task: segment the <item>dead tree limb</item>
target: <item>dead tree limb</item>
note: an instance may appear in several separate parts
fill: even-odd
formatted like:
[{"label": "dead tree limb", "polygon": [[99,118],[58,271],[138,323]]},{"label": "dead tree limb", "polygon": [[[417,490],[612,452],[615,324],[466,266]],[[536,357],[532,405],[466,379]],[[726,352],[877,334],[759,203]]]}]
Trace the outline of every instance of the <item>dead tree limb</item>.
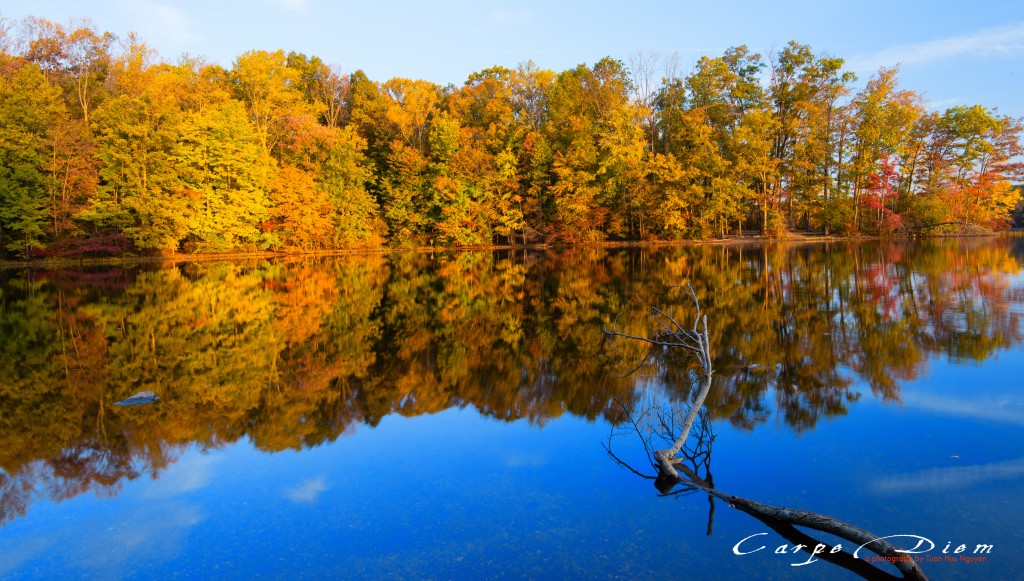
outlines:
[{"label": "dead tree limb", "polygon": [[[696,315],[691,329],[684,328],[671,315],[656,307],[652,307],[648,316],[659,329],[652,337],[642,337],[618,331],[616,323],[611,330],[605,329],[604,333],[611,338],[624,338],[641,341],[650,345],[652,350],[659,347],[663,348],[682,349],[698,361],[701,371],[701,388],[695,398],[685,419],[679,434],[672,446],[666,451],[670,458],[676,456],[683,447],[690,433],[693,423],[711,388],[713,372],[708,328],[706,315],[702,314],[700,303],[691,285],[687,283],[687,288],[696,308]],[[651,354],[650,350],[644,360],[648,359]]]},{"label": "dead tree limb", "polygon": [[[903,553],[890,543],[873,533],[831,517],[815,512],[771,506],[748,499],[724,493],[713,488],[686,467],[682,467],[684,474],[680,474],[676,467],[679,460],[668,455],[666,450],[659,450],[654,453],[660,472],[669,476],[682,485],[694,487],[725,501],[732,507],[738,509],[766,522],[770,522],[780,526],[800,526],[831,534],[854,543],[884,557],[890,557],[893,565],[904,575],[903,579],[922,580],[928,579],[915,561],[902,559]],[[816,556],[824,557],[824,553]]]},{"label": "dead tree limb", "polygon": [[[901,558],[904,554],[894,546],[879,536],[834,518],[814,512],[772,506],[724,493],[714,488],[713,484],[701,478],[685,464],[686,458],[678,457],[689,437],[695,419],[703,406],[711,387],[713,372],[707,318],[701,311],[700,305],[692,286],[686,284],[697,311],[692,328],[684,328],[671,315],[656,307],[652,307],[648,317],[654,321],[657,331],[650,337],[643,337],[618,331],[617,324],[603,332],[610,338],[625,338],[650,344],[651,350],[644,359],[649,358],[654,349],[681,349],[698,360],[700,367],[701,389],[694,399],[675,440],[670,448],[652,452],[658,471],[656,485],[664,494],[673,483],[702,490],[710,496],[724,500],[731,506],[758,518],[778,532],[786,531],[796,535],[804,535],[794,527],[799,526],[838,536],[884,557],[890,557],[892,564],[904,575],[903,579],[926,580],[926,576],[914,561]],[[892,576],[849,554],[837,553],[827,556],[815,552],[817,556],[845,567],[867,578],[883,578]],[[644,476],[613,454],[609,439],[608,451],[616,461],[638,474]],[[640,434],[638,422],[630,417],[649,454],[649,439]],[[699,443],[693,450],[700,449]]]},{"label": "dead tree limb", "polygon": [[[668,456],[669,450],[649,451],[655,446],[652,435],[667,443],[673,440],[670,431],[677,425],[672,418],[683,410],[663,410],[659,412],[650,407],[640,410],[639,416],[635,411],[626,411],[629,420],[627,429],[612,431],[605,449],[616,463],[642,478],[652,479],[661,496],[674,496],[700,491],[708,495],[710,506],[708,527],[711,531],[714,506],[713,498],[723,500],[730,506],[755,518],[791,542],[806,547],[810,559],[820,559],[845,568],[866,579],[887,581],[901,579],[919,581],[928,580],[919,566],[893,545],[875,534],[832,517],[809,511],[772,506],[717,490],[711,476],[710,458],[714,436],[705,412],[699,412],[700,423],[692,446],[684,447],[677,456]],[[884,571],[863,558],[855,557],[849,552],[815,539],[797,526],[833,535],[884,557],[901,573],[899,577]],[[656,475],[648,475],[642,470],[632,466],[613,451],[612,440],[617,436],[625,436],[632,431],[639,437]],[[704,468],[705,477],[698,475],[698,468]]]}]

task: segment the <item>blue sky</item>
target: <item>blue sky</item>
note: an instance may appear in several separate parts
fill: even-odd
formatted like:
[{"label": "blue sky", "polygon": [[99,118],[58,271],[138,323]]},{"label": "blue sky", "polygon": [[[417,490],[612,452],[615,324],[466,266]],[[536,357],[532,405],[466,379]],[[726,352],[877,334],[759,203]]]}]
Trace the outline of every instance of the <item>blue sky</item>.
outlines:
[{"label": "blue sky", "polygon": [[582,1],[392,0],[387,2],[308,0],[99,0],[93,1],[17,0],[3,3],[0,14],[12,20],[31,14],[62,22],[73,17],[89,16],[99,28],[122,36],[133,30],[169,61],[186,52],[229,67],[235,56],[251,48],[294,50],[319,57],[346,70],[362,69],[376,81],[399,76],[460,85],[470,73],[495,65],[514,66],[529,59],[556,72],[608,56],[625,60],[638,50],[677,53],[684,73],[703,54],[717,55],[730,46],[744,44],[761,52],[777,50],[791,40],[811,45],[815,51],[845,58],[864,83],[878,67],[902,63],[902,86],[924,93],[931,106],[942,108],[958,104],[981,104],[1015,116],[1024,116],[1024,4],[1020,0],[911,2],[900,0],[847,2],[741,1]]}]

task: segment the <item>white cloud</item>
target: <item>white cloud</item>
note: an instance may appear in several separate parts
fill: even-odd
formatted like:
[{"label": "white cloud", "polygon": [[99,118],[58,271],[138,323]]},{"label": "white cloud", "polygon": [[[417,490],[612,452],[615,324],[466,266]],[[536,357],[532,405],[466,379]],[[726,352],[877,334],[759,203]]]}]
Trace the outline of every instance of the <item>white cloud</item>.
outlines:
[{"label": "white cloud", "polygon": [[192,528],[206,520],[205,514],[197,507],[189,505],[163,504],[148,506],[141,506],[129,514],[120,516],[117,520],[109,521],[103,534],[81,536],[63,544],[62,549],[67,553],[70,565],[80,563],[86,567],[95,569],[113,577],[122,577],[126,574],[115,572],[117,568],[133,562],[145,561],[162,562],[180,559],[183,542]]},{"label": "white cloud", "polygon": [[68,525],[31,529],[31,537],[6,539],[0,545],[0,576],[29,576],[32,571],[42,567],[48,570],[75,571],[85,567],[87,574],[68,574],[64,577],[121,578],[130,576],[132,564],[174,562],[183,558],[181,550],[190,530],[205,520],[206,516],[199,507],[172,502],[166,503],[143,504],[127,511],[100,511],[93,515],[64,518]]},{"label": "white cloud", "polygon": [[203,488],[208,485],[212,477],[211,468],[215,462],[214,457],[208,455],[190,454],[170,466],[153,481],[143,494],[146,497],[171,497]]},{"label": "white cloud", "polygon": [[896,475],[880,479],[872,486],[877,492],[890,494],[962,489],[989,481],[1014,479],[1024,476],[1024,458],[995,463],[932,469]]},{"label": "white cloud", "polygon": [[1024,399],[1020,396],[1011,394],[978,396],[974,398],[965,398],[915,392],[907,389],[900,395],[903,405],[949,416],[953,416],[1020,425],[1024,425]]},{"label": "white cloud", "polygon": [[847,61],[847,68],[860,72],[873,72],[882,67],[891,67],[898,64],[908,65],[941,60],[962,56],[982,57],[995,55],[1002,56],[1024,55],[1024,22],[985,29],[973,33],[918,43],[892,47],[873,54],[855,56]]},{"label": "white cloud", "polygon": [[284,496],[293,502],[302,503],[311,503],[316,501],[319,494],[329,489],[326,484],[325,478],[322,476],[317,478],[306,480],[296,486],[285,491]]}]

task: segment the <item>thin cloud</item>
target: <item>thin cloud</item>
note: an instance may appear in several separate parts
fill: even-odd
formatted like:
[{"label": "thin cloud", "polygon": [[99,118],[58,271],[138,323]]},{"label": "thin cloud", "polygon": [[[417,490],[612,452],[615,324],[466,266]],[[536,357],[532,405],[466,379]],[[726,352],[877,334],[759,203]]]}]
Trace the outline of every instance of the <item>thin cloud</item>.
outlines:
[{"label": "thin cloud", "polygon": [[206,487],[212,479],[212,468],[216,461],[213,457],[206,455],[190,455],[172,465],[152,483],[148,489],[142,494],[147,497],[171,497],[195,491]]},{"label": "thin cloud", "polygon": [[176,42],[194,42],[201,38],[194,32],[192,24],[185,12],[178,8],[156,2],[141,0],[134,1],[122,1],[118,3],[124,12],[132,16],[134,27],[144,38],[163,38]]},{"label": "thin cloud", "polygon": [[292,488],[285,491],[284,496],[293,502],[302,503],[310,503],[315,502],[320,494],[328,489],[325,479],[323,476],[317,478],[307,480]]},{"label": "thin cloud", "polygon": [[878,480],[873,486],[876,492],[887,494],[912,493],[943,490],[943,491],[963,489],[986,482],[992,481],[1016,479],[1024,476],[1024,458],[1000,462],[970,466],[930,469],[917,472],[900,474]]},{"label": "thin cloud", "polygon": [[991,395],[973,399],[950,396],[925,394],[907,390],[901,396],[902,404],[909,408],[923,409],[935,413],[952,416],[1019,425],[1024,425],[1024,398],[1014,394]]},{"label": "thin cloud", "polygon": [[873,72],[882,67],[890,67],[898,64],[909,65],[948,59],[961,56],[972,56],[979,57],[1024,55],[1024,21],[1012,25],[989,28],[972,33],[913,44],[896,46],[873,54],[857,56],[850,59],[847,64],[849,69],[860,72]]},{"label": "thin cloud", "polygon": [[13,577],[13,572],[24,563],[41,556],[56,549],[57,542],[52,538],[30,537],[20,539],[16,538],[6,540],[0,548],[0,575]]},{"label": "thin cloud", "polygon": [[962,98],[951,98],[934,101],[924,103],[929,111],[938,111],[940,112],[954,106],[963,104],[966,101]]},{"label": "thin cloud", "polygon": [[104,577],[119,578],[128,577],[132,563],[155,563],[180,561],[190,531],[208,518],[198,505],[172,503],[166,504],[143,505],[126,514],[111,514],[100,517],[94,529],[104,534],[76,534],[77,528],[64,529],[58,533],[59,558],[64,562],[58,562],[57,569],[65,569],[82,566],[92,571],[90,577],[98,574]]}]

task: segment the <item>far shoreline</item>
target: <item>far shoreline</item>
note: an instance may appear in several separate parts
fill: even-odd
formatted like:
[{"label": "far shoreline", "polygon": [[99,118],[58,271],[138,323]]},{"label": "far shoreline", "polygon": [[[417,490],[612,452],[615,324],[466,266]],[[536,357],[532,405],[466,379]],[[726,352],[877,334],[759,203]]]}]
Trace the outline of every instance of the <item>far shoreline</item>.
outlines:
[{"label": "far shoreline", "polygon": [[135,266],[145,264],[179,264],[224,261],[325,257],[369,255],[414,254],[449,252],[477,252],[511,250],[567,250],[579,248],[637,248],[752,245],[777,243],[792,244],[831,242],[853,242],[887,240],[909,240],[927,238],[966,238],[993,237],[1008,234],[1020,234],[1024,229],[1013,229],[1003,232],[919,236],[915,237],[870,235],[828,235],[812,232],[793,232],[781,237],[768,237],[760,235],[739,235],[722,238],[702,240],[655,240],[609,241],[582,243],[550,243],[454,246],[366,247],[325,250],[296,250],[208,253],[173,253],[108,257],[54,258],[27,260],[0,260],[0,270],[32,269],[52,270],[76,267],[111,266]]}]

